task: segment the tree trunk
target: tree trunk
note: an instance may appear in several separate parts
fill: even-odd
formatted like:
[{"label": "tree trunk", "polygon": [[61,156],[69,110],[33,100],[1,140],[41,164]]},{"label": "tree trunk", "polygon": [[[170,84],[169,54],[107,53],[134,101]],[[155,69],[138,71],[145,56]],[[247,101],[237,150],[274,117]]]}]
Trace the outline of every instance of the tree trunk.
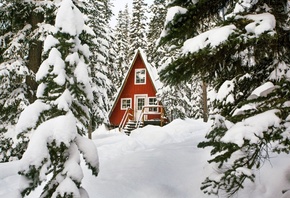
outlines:
[{"label": "tree trunk", "polygon": [[[28,60],[28,68],[32,74],[26,77],[26,82],[28,86],[29,89],[28,96],[30,103],[34,102],[36,99],[36,91],[38,84],[37,84],[35,79],[35,75],[38,70],[41,63],[41,56],[42,52],[43,42],[38,40],[31,40],[30,42]],[[43,14],[41,13],[37,13],[33,12],[30,17],[30,23],[32,26],[32,31],[36,29],[37,28],[37,24],[43,22],[44,18]]]},{"label": "tree trunk", "polygon": [[88,132],[88,138],[91,139],[92,139],[92,117],[91,115],[89,119]]},{"label": "tree trunk", "polygon": [[203,81],[202,84],[202,97],[203,103],[202,101],[203,109],[203,121],[206,122],[208,121],[208,112],[207,97],[207,83]]}]

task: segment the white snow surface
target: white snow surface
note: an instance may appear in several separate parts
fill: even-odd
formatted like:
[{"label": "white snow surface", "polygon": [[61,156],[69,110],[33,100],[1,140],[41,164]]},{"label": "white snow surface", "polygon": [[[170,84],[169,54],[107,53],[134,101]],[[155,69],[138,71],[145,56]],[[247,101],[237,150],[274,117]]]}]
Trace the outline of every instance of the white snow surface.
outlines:
[{"label": "white snow surface", "polygon": [[[204,140],[204,136],[210,128],[210,124],[197,120],[186,119],[184,120],[175,120],[171,123],[163,127],[153,126],[149,126],[133,131],[130,137],[115,130],[108,131],[101,127],[93,133],[93,140],[98,149],[100,164],[100,171],[98,177],[92,176],[91,171],[87,169],[83,160],[81,162],[84,172],[83,186],[87,191],[90,197],[111,198],[175,198],[179,197],[186,198],[191,198],[216,197],[206,195],[201,192],[200,187],[201,182],[208,176],[214,173],[212,167],[206,162],[210,158],[208,149],[200,149],[196,147],[199,142]],[[241,198],[273,198],[286,196],[282,194],[282,190],[289,189],[290,185],[290,160],[287,154],[278,155],[270,153],[272,163],[266,162],[260,171],[255,171],[256,177],[255,183],[245,182],[245,189],[241,190],[236,197]],[[19,193],[18,189],[21,177],[16,173],[20,163],[14,162],[0,164],[0,197],[19,198]],[[74,189],[74,184],[69,181],[63,181],[61,188],[65,189],[67,188]],[[32,198],[38,198],[41,192],[43,185],[27,197]],[[246,173],[250,174],[251,170],[240,169],[237,173]],[[89,154],[98,156],[94,151]],[[234,131],[238,134],[238,130]]]},{"label": "white snow surface", "polygon": [[54,102],[54,103],[57,107],[60,110],[69,111],[73,99],[71,94],[69,90],[67,88],[61,95],[61,96],[57,98]]}]

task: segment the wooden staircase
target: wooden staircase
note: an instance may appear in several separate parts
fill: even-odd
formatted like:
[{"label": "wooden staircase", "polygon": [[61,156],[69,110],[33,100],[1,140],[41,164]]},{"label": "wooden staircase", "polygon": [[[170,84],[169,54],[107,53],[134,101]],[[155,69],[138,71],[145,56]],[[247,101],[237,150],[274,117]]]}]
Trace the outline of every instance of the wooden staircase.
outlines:
[{"label": "wooden staircase", "polygon": [[[147,124],[154,124],[158,123],[158,125],[163,126],[165,122],[166,117],[164,115],[163,105],[148,105],[142,107],[142,112],[137,120],[138,121],[134,120],[134,112],[132,108],[127,108],[127,109],[124,114],[119,126],[119,130],[120,132],[122,131],[128,135],[130,135],[131,131],[138,128],[142,128],[146,123],[147,121]],[[146,114],[147,115],[158,115],[160,116],[160,120],[156,122],[156,121],[153,120],[149,121],[145,119]],[[147,109],[154,108],[159,108],[159,111],[155,112],[145,111],[146,107]]]},{"label": "wooden staircase", "polygon": [[129,120],[126,124],[123,130],[124,130],[124,134],[125,133],[128,135],[130,135],[131,131],[135,130],[133,129],[142,128],[144,126],[143,122],[137,123],[137,121],[131,120]]}]

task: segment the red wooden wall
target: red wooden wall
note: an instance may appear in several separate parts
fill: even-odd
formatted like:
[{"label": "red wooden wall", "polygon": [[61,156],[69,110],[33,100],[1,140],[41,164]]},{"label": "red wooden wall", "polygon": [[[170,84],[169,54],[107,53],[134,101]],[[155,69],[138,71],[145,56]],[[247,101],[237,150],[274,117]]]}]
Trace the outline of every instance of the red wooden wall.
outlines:
[{"label": "red wooden wall", "polygon": [[146,84],[136,85],[135,86],[134,81],[135,69],[142,68],[146,68],[140,54],[138,52],[138,56],[137,56],[126,82],[123,88],[124,89],[119,91],[123,92],[120,94],[118,99],[109,119],[112,125],[117,126],[119,125],[123,116],[125,112],[125,110],[121,110],[121,98],[131,98],[132,100],[132,107],[134,110],[134,103],[135,105],[134,96],[136,94],[147,94],[149,98],[150,97],[155,97],[156,95],[156,91],[153,84],[151,79],[147,70],[146,71]]}]

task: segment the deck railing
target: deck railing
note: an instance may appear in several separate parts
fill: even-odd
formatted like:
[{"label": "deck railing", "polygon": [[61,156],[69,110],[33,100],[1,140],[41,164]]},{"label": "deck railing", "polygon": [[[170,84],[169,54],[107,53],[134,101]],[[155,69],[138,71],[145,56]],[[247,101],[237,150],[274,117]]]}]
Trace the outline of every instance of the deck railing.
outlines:
[{"label": "deck railing", "polygon": [[127,108],[126,112],[124,114],[119,126],[119,131],[124,128],[126,124],[129,120],[133,120],[134,118],[134,112],[132,108]]},{"label": "deck railing", "polygon": [[[164,122],[166,118],[164,114],[164,110],[162,105],[146,105],[142,107],[142,110],[140,115],[138,119],[137,120],[136,124],[136,128],[140,128],[139,127],[141,123],[142,120],[143,124],[145,120],[145,116],[148,115],[160,115],[160,126],[163,126],[164,124]],[[156,111],[149,111],[150,108],[154,109],[155,108],[158,110]],[[148,111],[145,110],[148,109]]]}]

